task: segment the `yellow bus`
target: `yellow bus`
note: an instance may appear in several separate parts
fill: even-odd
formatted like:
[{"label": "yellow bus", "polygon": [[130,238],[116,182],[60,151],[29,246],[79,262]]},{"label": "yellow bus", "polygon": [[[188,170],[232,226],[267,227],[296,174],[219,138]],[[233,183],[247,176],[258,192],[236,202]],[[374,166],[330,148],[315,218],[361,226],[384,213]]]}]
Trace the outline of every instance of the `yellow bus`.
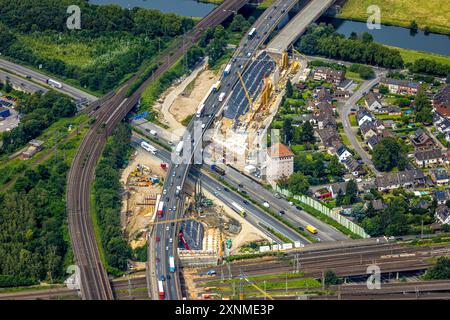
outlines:
[{"label": "yellow bus", "polygon": [[317,229],[314,227],[310,225],[308,225],[306,226],[306,230],[307,230],[313,234],[317,234]]}]

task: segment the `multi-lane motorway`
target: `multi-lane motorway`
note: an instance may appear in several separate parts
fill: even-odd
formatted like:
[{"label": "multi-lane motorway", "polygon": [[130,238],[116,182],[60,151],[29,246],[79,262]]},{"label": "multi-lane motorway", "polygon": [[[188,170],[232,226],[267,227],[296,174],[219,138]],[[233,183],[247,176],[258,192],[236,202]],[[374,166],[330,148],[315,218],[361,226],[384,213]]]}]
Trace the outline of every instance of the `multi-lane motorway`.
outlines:
[{"label": "multi-lane motorway", "polygon": [[[184,148],[192,151],[186,152],[183,163],[171,165],[164,186],[166,193],[165,197],[169,200],[165,203],[166,212],[160,221],[178,219],[183,213],[183,198],[180,194],[184,184],[191,164],[191,160],[196,151],[201,149],[201,137],[203,133],[212,123],[215,116],[220,114],[228,102],[227,98],[219,102],[219,96],[223,93],[228,97],[238,81],[237,71],[241,71],[248,65],[236,62],[254,57],[259,47],[266,39],[287,13],[292,1],[278,0],[273,3],[258,19],[253,26],[257,30],[257,34],[250,39],[244,38],[233,56],[228,76],[223,76],[220,90],[211,93],[206,100],[203,115],[194,119],[187,128],[184,138]],[[155,250],[148,250],[152,254],[148,263],[156,265],[155,276],[151,281],[155,288],[158,280],[164,278],[165,299],[182,299],[177,271],[168,280],[166,276],[170,274],[169,265],[169,256],[177,257],[177,223],[171,224],[156,224],[151,241],[154,245],[156,238],[159,238]],[[194,122],[196,130],[203,132],[200,136],[195,137],[197,141],[191,140],[194,135]],[[159,258],[159,263],[156,263],[156,254]]]},{"label": "multi-lane motorway", "polygon": [[[39,83],[43,84],[48,87],[47,81],[49,77],[31,69],[0,58],[0,68],[7,70],[23,78],[29,79]],[[98,98],[92,95],[70,85],[65,84],[60,88],[53,88],[56,90],[66,94],[76,99],[76,100],[85,101],[89,103],[96,101]]]},{"label": "multi-lane motorway", "polygon": [[132,78],[124,84],[118,92],[104,102],[93,114],[96,120],[83,140],[75,157],[67,178],[67,207],[70,235],[76,263],[80,267],[81,279],[81,290],[83,299],[112,299],[113,295],[107,274],[100,260],[90,213],[90,203],[91,185],[94,177],[95,167],[107,138],[113,131],[114,127],[125,117],[138,102],[141,94],[147,86],[166,71],[185,54],[190,47],[199,40],[204,31],[221,23],[248,2],[248,0],[229,0],[219,6],[199,23],[181,39],[168,49],[167,55],[160,56],[158,62],[159,67],[155,71],[131,96],[127,97],[125,93],[136,78]]}]

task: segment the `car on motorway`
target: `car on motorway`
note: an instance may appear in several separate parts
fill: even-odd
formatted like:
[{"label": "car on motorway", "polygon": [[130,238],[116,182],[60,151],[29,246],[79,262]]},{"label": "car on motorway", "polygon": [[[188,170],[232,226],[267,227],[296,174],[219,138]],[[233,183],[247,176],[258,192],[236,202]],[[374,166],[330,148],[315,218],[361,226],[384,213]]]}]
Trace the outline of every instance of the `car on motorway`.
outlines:
[{"label": "car on motorway", "polygon": [[243,184],[242,185],[241,183],[237,185],[241,188],[245,187],[243,185]]},{"label": "car on motorway", "polygon": [[239,191],[243,194],[245,194],[246,196],[247,192],[248,191],[242,190],[237,190]]},{"label": "car on motorway", "polygon": [[176,172],[175,171],[172,173],[172,177],[175,177],[176,176]]},{"label": "car on motorway", "polygon": [[166,195],[167,193],[167,189],[164,189],[163,191],[163,195]]},{"label": "car on motorway", "polygon": [[280,199],[281,197],[282,196],[278,193],[276,193],[274,194],[275,198]]},{"label": "car on motorway", "polygon": [[284,210],[280,210],[279,213],[280,215],[284,215],[286,212]]},{"label": "car on motorway", "polygon": [[216,188],[217,191],[221,191],[221,188],[219,187]]},{"label": "car on motorway", "polygon": [[249,205],[249,202],[247,200],[243,200],[243,203],[247,205]]},{"label": "car on motorway", "polygon": [[156,236],[156,242],[159,242],[160,241],[160,237],[158,236]]},{"label": "car on motorway", "polygon": [[293,206],[294,205],[292,201],[290,201],[287,203],[291,206]]},{"label": "car on motorway", "polygon": [[298,206],[295,206],[296,209],[301,211],[302,210],[304,209],[302,207],[297,205]]},{"label": "car on motorway", "polygon": [[169,231],[169,226],[166,226],[166,231]]},{"label": "car on motorway", "polygon": [[223,190],[227,192],[231,191],[226,187],[225,186]]},{"label": "car on motorway", "polygon": [[163,275],[162,274],[159,278],[160,281],[165,281],[165,276]]},{"label": "car on motorway", "polygon": [[167,247],[166,245],[166,251],[170,250],[169,249],[168,245]]},{"label": "car on motorway", "polygon": [[269,208],[270,206],[271,205],[267,202],[264,202],[263,205],[264,207]]},{"label": "car on motorway", "polygon": [[174,227],[175,225],[175,223],[173,222],[171,222],[171,226]]},{"label": "car on motorway", "polygon": [[177,207],[175,206],[173,206],[173,211],[175,212]]},{"label": "car on motorway", "polygon": [[171,278],[170,274],[169,273],[166,277],[167,280],[170,280]]}]

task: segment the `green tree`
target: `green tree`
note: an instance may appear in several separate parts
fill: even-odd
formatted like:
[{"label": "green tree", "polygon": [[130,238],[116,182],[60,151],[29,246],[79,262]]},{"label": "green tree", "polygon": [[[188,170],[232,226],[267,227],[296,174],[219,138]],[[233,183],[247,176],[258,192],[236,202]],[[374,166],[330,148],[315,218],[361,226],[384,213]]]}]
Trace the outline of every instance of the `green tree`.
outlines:
[{"label": "green tree", "polygon": [[324,275],[324,283],[326,287],[329,287],[331,285],[338,285],[343,283],[343,280],[336,275],[336,273],[330,270],[327,270]]},{"label": "green tree", "polygon": [[292,120],[289,118],[288,118],[284,120],[283,124],[282,133],[284,138],[284,142],[285,144],[289,144],[292,140],[294,136],[294,129],[292,125]]},{"label": "green tree", "polygon": [[346,192],[345,196],[343,200],[343,204],[346,205],[350,205],[355,203],[358,199],[357,194],[358,196],[358,187],[355,181],[353,180],[349,180],[346,187]]},{"label": "green tree", "polygon": [[418,30],[418,25],[416,21],[414,19],[410,24],[410,28],[413,33],[416,33]]},{"label": "green tree", "polygon": [[423,277],[427,280],[439,280],[450,279],[450,258],[448,257],[439,257],[436,262],[435,265],[428,269]]},{"label": "green tree", "polygon": [[288,183],[288,190],[295,194],[299,195],[307,193],[310,185],[309,184],[308,179],[303,174],[298,172],[294,172],[289,178]]},{"label": "green tree", "polygon": [[286,94],[286,97],[291,98],[293,95],[294,89],[293,91],[293,86],[289,78],[288,79],[286,85],[286,90],[285,88],[286,92],[285,90]]},{"label": "green tree", "polygon": [[312,125],[309,121],[307,121],[303,123],[301,127],[301,138],[300,142],[305,143],[315,143],[314,129]]},{"label": "green tree", "polygon": [[402,146],[395,138],[391,137],[385,137],[376,145],[373,151],[373,155],[372,159],[375,166],[378,170],[383,171],[390,171],[396,167],[400,170],[404,170],[407,164],[407,160]]}]

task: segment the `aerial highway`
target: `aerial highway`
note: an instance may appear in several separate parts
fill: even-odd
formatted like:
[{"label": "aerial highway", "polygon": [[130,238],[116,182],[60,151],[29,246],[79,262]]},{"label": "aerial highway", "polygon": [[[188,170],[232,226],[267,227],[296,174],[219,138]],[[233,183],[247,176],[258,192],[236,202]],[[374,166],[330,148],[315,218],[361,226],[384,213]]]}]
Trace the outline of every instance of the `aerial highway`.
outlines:
[{"label": "aerial highway", "polygon": [[0,81],[3,82],[9,81],[13,87],[18,88],[26,92],[33,93],[40,91],[45,93],[49,89],[45,87],[32,82],[26,79],[24,79],[11,73],[0,70]]},{"label": "aerial highway", "polygon": [[113,299],[113,295],[107,274],[99,256],[98,247],[94,236],[92,219],[90,215],[90,201],[91,187],[95,171],[95,167],[106,141],[107,136],[111,134],[115,127],[131,110],[138,102],[145,87],[166,71],[185,54],[186,50],[200,39],[203,32],[208,28],[218,25],[243,6],[249,0],[231,0],[223,3],[202,20],[189,32],[168,49],[171,54],[160,56],[157,69],[130,97],[126,97],[127,88],[136,80],[137,76],[131,78],[111,97],[105,100],[92,115],[96,121],[91,127],[82,142],[72,163],[67,179],[67,208],[70,236],[76,264],[80,267],[81,288],[82,298],[90,300]]},{"label": "aerial highway", "polygon": [[[191,164],[191,160],[198,151],[202,148],[201,143],[203,134],[211,125],[215,117],[222,113],[228,102],[228,97],[239,80],[237,75],[238,71],[242,72],[257,52],[260,45],[268,38],[270,34],[288,13],[288,9],[292,7],[292,0],[278,0],[265,10],[251,28],[257,30],[256,36],[242,39],[232,58],[227,71],[222,77],[220,90],[211,92],[205,101],[202,115],[193,119],[188,126],[181,147],[176,150],[179,155],[184,151],[183,163],[172,163],[169,169],[167,178],[164,185],[169,201],[165,205],[166,211],[160,221],[178,219],[183,213],[183,206],[181,194]],[[150,249],[152,256],[148,258],[150,264],[156,265],[156,271],[152,284],[155,288],[160,280],[163,279],[164,299],[170,299],[181,300],[181,295],[179,281],[177,272],[170,272],[169,263],[169,257],[177,257],[177,224],[161,224],[156,224],[151,242],[155,241],[156,237],[161,240],[156,244],[156,253]],[[160,262],[156,264],[155,255],[160,256]],[[170,280],[166,277],[172,273]],[[240,61],[248,61],[244,64]],[[168,213],[171,208],[171,214]]]},{"label": "aerial highway", "polygon": [[[304,238],[299,234],[281,222],[251,203],[247,201],[244,204],[244,199],[238,194],[231,190],[225,191],[224,186],[214,179],[200,172],[197,168],[191,166],[189,174],[188,180],[194,183],[195,180],[202,179],[202,186],[209,192],[217,197],[220,201],[236,211],[232,205],[233,202],[238,203],[245,211],[247,215],[246,220],[266,235],[275,243],[282,243],[282,241],[268,231],[263,226],[271,227],[272,229],[288,238],[293,242],[298,241],[304,245],[310,242]],[[165,163],[169,163],[172,155],[167,151],[154,145],[158,151],[155,156]],[[138,148],[142,140],[138,137],[132,137],[132,145]],[[167,198],[163,196],[162,201],[167,201]]]},{"label": "aerial highway", "polygon": [[[0,58],[0,68],[7,70],[12,73],[26,79],[32,80],[36,82],[40,83],[46,87],[50,87],[47,81],[50,77],[46,75],[28,68]],[[70,96],[80,101],[86,101],[86,103],[91,103],[97,100],[98,98],[77,88],[74,87],[60,81],[59,82],[63,84],[61,88],[54,87],[54,89]]]}]

